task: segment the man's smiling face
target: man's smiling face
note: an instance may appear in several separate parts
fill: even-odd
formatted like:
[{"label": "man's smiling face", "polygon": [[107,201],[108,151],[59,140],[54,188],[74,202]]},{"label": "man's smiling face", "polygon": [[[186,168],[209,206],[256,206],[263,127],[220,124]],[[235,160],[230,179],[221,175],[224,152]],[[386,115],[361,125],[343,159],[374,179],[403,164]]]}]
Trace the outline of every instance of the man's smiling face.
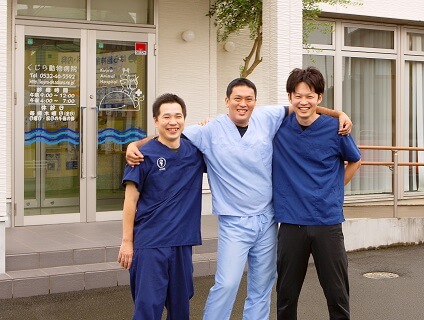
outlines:
[{"label": "man's smiling face", "polygon": [[235,86],[229,98],[227,97],[225,100],[228,110],[228,115],[235,125],[243,127],[247,126],[249,122],[251,115],[256,103],[256,99],[254,91],[252,88],[242,85],[244,86]]},{"label": "man's smiling face", "polygon": [[289,100],[293,107],[294,112],[296,113],[296,117],[299,123],[307,126],[311,124],[318,116],[316,110],[318,105],[322,100],[322,94],[318,94],[304,82],[300,82],[296,87],[294,92],[288,95]]},{"label": "man's smiling face", "polygon": [[165,103],[160,106],[160,113],[158,117],[154,119],[156,128],[157,128],[159,136],[159,140],[166,145],[171,144],[180,138],[182,132],[184,128],[185,121],[181,105],[175,102],[171,103]]}]

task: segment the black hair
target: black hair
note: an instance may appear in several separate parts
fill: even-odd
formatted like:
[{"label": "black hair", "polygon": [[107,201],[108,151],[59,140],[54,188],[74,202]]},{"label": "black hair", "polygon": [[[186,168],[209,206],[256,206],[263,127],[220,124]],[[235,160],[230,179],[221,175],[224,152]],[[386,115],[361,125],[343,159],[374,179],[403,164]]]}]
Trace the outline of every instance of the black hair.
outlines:
[{"label": "black hair", "polygon": [[234,87],[241,86],[246,86],[254,90],[255,100],[257,95],[257,90],[255,84],[251,81],[245,78],[236,78],[229,83],[227,87],[226,94],[227,98],[230,98],[230,96],[232,92]]},{"label": "black hair", "polygon": [[162,104],[169,103],[177,103],[181,106],[184,119],[186,116],[186,105],[183,99],[176,95],[171,93],[165,93],[156,98],[156,100],[154,101],[152,109],[153,117],[157,119],[160,114],[160,108]]},{"label": "black hair", "polygon": [[318,94],[323,94],[325,87],[325,81],[323,76],[321,72],[316,68],[311,66],[305,69],[296,68],[292,70],[287,80],[286,87],[287,93],[294,93],[296,87],[299,83],[304,82],[312,89]]}]

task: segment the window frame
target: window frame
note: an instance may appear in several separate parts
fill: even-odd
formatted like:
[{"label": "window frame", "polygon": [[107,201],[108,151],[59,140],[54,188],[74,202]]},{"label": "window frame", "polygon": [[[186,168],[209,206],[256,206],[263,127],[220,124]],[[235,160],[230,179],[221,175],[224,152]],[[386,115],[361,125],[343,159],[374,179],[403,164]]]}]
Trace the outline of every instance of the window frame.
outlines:
[{"label": "window frame", "polygon": [[12,12],[13,16],[16,21],[29,21],[53,23],[57,22],[70,23],[75,23],[87,25],[87,24],[92,25],[106,26],[139,28],[156,29],[158,21],[158,0],[153,0],[153,20],[152,24],[144,24],[130,23],[109,21],[91,20],[91,0],[86,0],[86,18],[82,20],[77,19],[48,17],[40,16],[18,15],[18,0],[13,0]]},{"label": "window frame", "polygon": [[329,45],[313,43],[311,43],[310,42],[309,47],[307,45],[303,44],[303,49],[306,50],[335,50],[336,36],[335,37],[336,33],[335,31],[336,29],[336,20],[332,20],[324,19],[318,21],[326,23],[331,23],[332,25],[332,30],[331,35],[332,33],[331,42],[333,44]]},{"label": "window frame", "polygon": [[[394,25],[388,25],[384,24],[380,25],[361,23],[345,22],[341,22],[341,31],[340,29],[342,40],[341,45],[341,51],[357,52],[376,53],[391,54],[395,54],[399,51],[398,38],[398,28]],[[348,27],[363,29],[368,29],[382,31],[389,31],[393,32],[394,48],[392,49],[379,48],[365,47],[349,46],[345,45],[345,28],[350,28]]]},{"label": "window frame", "polygon": [[402,31],[404,35],[402,43],[402,47],[404,51],[404,55],[407,56],[417,56],[418,58],[423,57],[424,57],[424,47],[422,51],[417,51],[409,50],[408,42],[410,33],[419,34],[423,36],[424,38],[424,30],[422,29],[417,29],[404,27]]}]

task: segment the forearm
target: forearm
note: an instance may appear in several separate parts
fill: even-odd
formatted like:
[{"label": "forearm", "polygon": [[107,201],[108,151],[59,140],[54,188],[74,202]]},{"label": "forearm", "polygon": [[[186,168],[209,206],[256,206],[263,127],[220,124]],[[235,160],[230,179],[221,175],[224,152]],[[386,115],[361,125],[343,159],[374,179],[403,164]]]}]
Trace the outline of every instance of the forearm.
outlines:
[{"label": "forearm", "polygon": [[143,146],[148,142],[154,138],[155,137],[154,135],[150,135],[143,139],[132,142],[130,143],[136,146],[138,148],[142,147]]},{"label": "forearm", "polygon": [[339,110],[335,110],[320,106],[318,106],[317,109],[317,113],[327,115],[335,118],[339,118],[342,114],[343,112]]},{"label": "forearm", "polygon": [[351,180],[356,171],[358,170],[361,165],[361,160],[360,160],[356,162],[347,162],[349,163],[345,166],[344,185],[347,185]]},{"label": "forearm", "polygon": [[122,221],[123,230],[122,241],[125,242],[133,242],[133,233],[136,209],[139,193],[135,185],[131,184],[127,184],[126,186]]},{"label": "forearm", "polygon": [[136,207],[132,208],[126,207],[128,208],[124,208],[123,212],[122,225],[123,229],[122,238],[122,242],[133,242],[133,232],[135,216],[135,208]]}]

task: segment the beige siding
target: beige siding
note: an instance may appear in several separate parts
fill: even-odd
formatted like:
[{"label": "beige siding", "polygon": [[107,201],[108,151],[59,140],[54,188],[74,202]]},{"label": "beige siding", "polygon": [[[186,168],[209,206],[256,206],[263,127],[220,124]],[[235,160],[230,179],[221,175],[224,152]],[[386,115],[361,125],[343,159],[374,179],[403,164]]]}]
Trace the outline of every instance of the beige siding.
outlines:
[{"label": "beige siding", "polygon": [[[182,1],[160,0],[158,10],[159,14],[158,29],[158,55],[157,94],[172,92],[181,96],[186,102],[188,109],[187,124],[196,123],[207,116],[215,114],[216,103],[215,92],[215,76],[210,74],[214,67],[214,57],[211,57],[211,49],[214,45],[210,46],[210,22],[207,16],[209,2],[196,0]],[[181,33],[187,30],[192,30],[196,36],[192,42],[185,42],[181,37]]]}]

